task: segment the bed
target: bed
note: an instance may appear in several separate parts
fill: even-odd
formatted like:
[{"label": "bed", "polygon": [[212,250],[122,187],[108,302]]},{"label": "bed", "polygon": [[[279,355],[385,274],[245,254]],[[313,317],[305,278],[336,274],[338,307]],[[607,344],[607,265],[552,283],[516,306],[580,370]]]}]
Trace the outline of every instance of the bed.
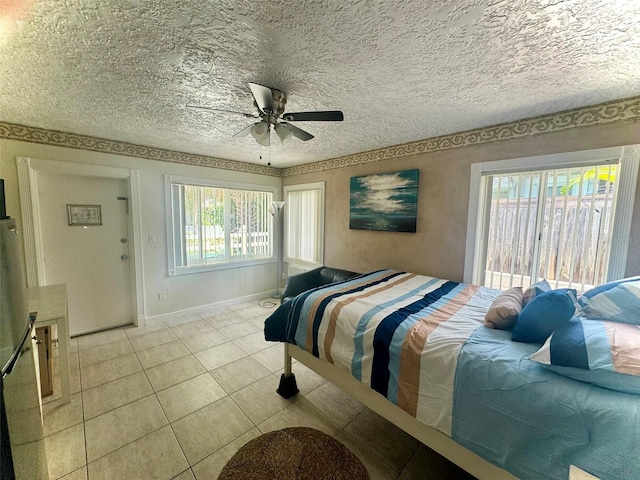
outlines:
[{"label": "bed", "polygon": [[598,477],[619,479],[640,478],[640,397],[632,393],[615,391],[561,375],[530,359],[540,348],[539,344],[512,342],[510,331],[486,328],[483,324],[486,312],[499,294],[499,290],[392,270],[381,270],[308,291],[281,305],[265,322],[266,340],[285,342],[285,370],[279,391],[285,397],[296,392],[290,359],[295,358],[416,438],[478,478],[567,479],[573,465]]}]

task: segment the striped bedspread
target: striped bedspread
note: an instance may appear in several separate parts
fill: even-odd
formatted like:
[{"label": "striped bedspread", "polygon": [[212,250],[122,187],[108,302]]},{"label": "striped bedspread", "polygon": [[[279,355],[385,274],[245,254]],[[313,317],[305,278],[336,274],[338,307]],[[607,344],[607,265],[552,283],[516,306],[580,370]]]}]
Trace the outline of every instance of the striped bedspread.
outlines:
[{"label": "striped bedspread", "polygon": [[314,355],[350,372],[356,379],[368,385],[422,422],[450,435],[454,381],[459,351],[471,334],[482,325],[485,312],[499,291],[395,270],[382,270],[339,283],[309,291],[293,299],[287,316],[286,339]]},{"label": "striped bedspread", "polygon": [[541,346],[511,341],[511,332],[486,328],[483,324],[485,313],[500,291],[492,289],[391,270],[383,270],[306,292],[280,306],[265,322],[266,340],[290,342],[348,372],[424,423],[452,437],[455,441],[520,478],[535,479],[567,479],[570,465],[575,465],[601,478],[623,479],[640,478],[640,456],[637,449],[640,436],[640,402],[637,395],[610,390],[561,376],[528,359]]}]

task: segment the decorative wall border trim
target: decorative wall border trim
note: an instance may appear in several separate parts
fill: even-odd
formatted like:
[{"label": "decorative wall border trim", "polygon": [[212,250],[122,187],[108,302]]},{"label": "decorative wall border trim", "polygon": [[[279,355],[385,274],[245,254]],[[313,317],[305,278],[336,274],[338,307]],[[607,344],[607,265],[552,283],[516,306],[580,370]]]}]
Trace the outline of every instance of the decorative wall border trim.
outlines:
[{"label": "decorative wall border trim", "polygon": [[640,121],[640,96],[629,98],[530,118],[432,138],[331,159],[314,163],[285,168],[282,172],[283,177],[315,172],[425,153],[515,139],[582,127],[636,121]]},{"label": "decorative wall border trim", "polygon": [[640,96],[525,119],[432,138],[331,159],[282,169],[243,162],[156,148],[59,131],[49,130],[4,122],[0,122],[0,138],[108,153],[161,161],[273,176],[284,177],[315,172],[419,154],[490,143],[533,136],[576,128],[626,122],[640,121]]},{"label": "decorative wall border trim", "polygon": [[0,138],[85,150],[176,163],[207,167],[281,177],[281,169],[238,161],[228,160],[208,156],[192,154],[156,148],[65,132],[49,130],[4,122],[0,122]]}]

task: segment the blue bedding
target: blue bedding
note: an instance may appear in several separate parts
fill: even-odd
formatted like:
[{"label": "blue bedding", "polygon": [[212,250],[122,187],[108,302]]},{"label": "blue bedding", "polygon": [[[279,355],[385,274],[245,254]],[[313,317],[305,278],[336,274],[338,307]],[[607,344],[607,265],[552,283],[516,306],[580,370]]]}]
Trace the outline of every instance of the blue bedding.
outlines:
[{"label": "blue bedding", "polygon": [[511,342],[511,332],[489,329],[483,326],[484,315],[499,292],[493,289],[390,270],[383,270],[305,292],[281,306],[265,323],[266,340],[289,342],[346,371],[425,424],[442,432],[478,455],[523,479],[567,479],[572,464],[604,479],[640,479],[640,396],[606,389],[561,376],[528,359],[540,345]]},{"label": "blue bedding", "polygon": [[508,332],[479,327],[469,339],[461,351],[456,372],[452,432],[452,439],[489,461],[502,467],[523,479],[568,479],[569,465],[573,464],[603,479],[640,479],[640,396],[614,391],[569,379],[547,370],[539,364],[529,360],[528,356],[538,349],[537,345],[512,342]]}]

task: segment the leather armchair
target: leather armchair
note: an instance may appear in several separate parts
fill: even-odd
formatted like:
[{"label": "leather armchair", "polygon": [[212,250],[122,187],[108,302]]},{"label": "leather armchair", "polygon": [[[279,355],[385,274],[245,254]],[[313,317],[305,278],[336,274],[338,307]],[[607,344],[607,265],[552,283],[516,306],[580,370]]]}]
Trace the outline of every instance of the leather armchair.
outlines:
[{"label": "leather armchair", "polygon": [[304,272],[300,274],[289,277],[286,285],[281,295],[281,302],[283,303],[303,292],[320,286],[345,280],[360,274],[351,271],[322,266],[312,270]]}]

